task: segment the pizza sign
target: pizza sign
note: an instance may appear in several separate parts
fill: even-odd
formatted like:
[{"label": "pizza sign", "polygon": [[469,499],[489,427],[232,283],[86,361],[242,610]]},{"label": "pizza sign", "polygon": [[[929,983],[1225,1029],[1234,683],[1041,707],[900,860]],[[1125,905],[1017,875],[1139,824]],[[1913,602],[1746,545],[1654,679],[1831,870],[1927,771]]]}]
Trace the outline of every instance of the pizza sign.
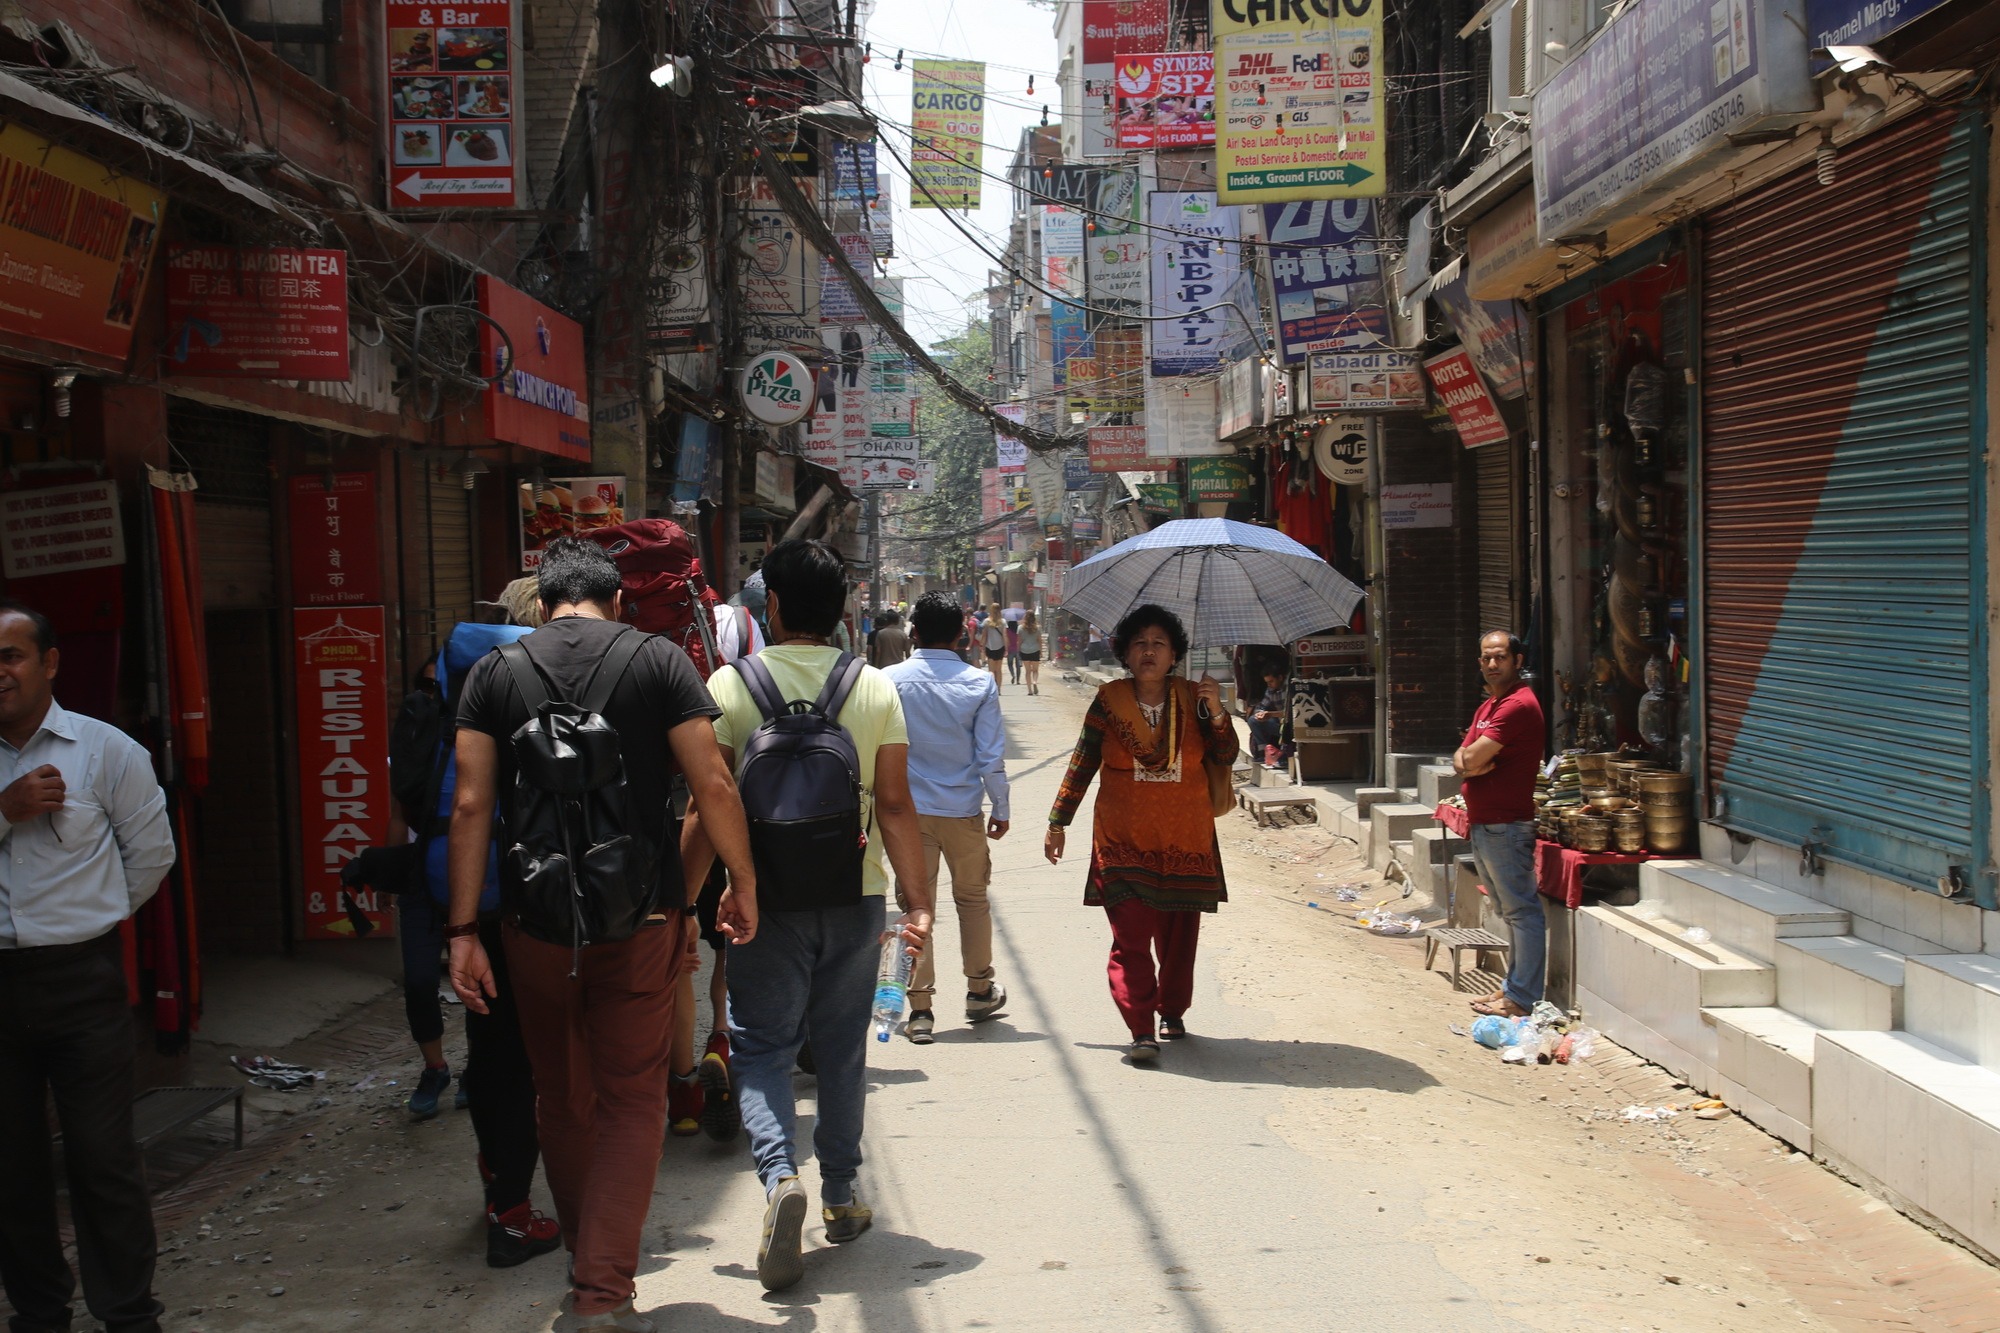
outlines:
[{"label": "pizza sign", "polygon": [[389,206],[393,209],[490,207],[507,208],[516,205],[517,97],[521,93],[511,0],[453,5],[387,0],[385,17],[389,140]]}]

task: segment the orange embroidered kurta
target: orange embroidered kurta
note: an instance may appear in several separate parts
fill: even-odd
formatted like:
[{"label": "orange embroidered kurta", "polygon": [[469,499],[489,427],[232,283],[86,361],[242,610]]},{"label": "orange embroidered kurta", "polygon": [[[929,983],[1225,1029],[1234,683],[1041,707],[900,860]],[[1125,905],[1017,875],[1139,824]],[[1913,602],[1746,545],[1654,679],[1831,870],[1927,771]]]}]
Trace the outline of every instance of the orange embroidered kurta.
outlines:
[{"label": "orange embroidered kurta", "polygon": [[1213,911],[1227,896],[1204,769],[1204,757],[1229,765],[1239,750],[1233,727],[1211,728],[1198,721],[1193,683],[1178,678],[1171,680],[1167,704],[1158,729],[1145,722],[1130,679],[1102,685],[1086,717],[1049,821],[1065,827],[1072,821],[1094,776],[1099,782],[1086,904],[1110,905],[1135,897],[1158,909]]}]

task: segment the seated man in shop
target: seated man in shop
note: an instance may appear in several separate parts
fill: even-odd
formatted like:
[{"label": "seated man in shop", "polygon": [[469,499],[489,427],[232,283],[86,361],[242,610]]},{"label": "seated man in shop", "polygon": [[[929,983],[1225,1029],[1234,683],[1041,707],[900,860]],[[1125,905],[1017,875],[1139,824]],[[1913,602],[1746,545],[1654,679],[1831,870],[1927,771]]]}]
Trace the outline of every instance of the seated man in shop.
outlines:
[{"label": "seated man in shop", "polygon": [[1274,769],[1281,765],[1288,710],[1285,694],[1285,678],[1282,668],[1269,664],[1261,673],[1266,689],[1247,715],[1251,741],[1251,753],[1254,760]]}]

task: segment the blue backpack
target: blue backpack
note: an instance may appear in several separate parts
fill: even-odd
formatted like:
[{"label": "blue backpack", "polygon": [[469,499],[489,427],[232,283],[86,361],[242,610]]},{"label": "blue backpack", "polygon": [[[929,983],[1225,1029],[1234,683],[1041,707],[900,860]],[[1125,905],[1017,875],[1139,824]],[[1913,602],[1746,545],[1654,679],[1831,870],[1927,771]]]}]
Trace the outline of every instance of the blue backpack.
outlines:
[{"label": "blue backpack", "polygon": [[[434,903],[448,905],[448,831],[455,794],[456,767],[455,760],[456,716],[460,691],[473,666],[494,649],[527,636],[533,631],[527,627],[473,623],[455,624],[439,656],[437,679],[445,715],[433,768],[431,793],[424,804],[432,815],[427,828],[418,831],[422,841],[426,883]],[[497,843],[491,843],[479,910],[483,915],[500,907]]]}]

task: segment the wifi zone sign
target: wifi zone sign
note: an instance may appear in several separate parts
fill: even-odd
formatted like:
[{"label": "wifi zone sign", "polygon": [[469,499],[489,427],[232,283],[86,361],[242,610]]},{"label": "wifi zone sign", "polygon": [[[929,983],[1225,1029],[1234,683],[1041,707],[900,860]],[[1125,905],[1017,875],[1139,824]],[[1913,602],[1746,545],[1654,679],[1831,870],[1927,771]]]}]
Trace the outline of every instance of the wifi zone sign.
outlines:
[{"label": "wifi zone sign", "polygon": [[744,410],[756,421],[769,426],[788,426],[807,416],[813,402],[815,385],[814,372],[802,359],[785,352],[770,351],[758,355],[739,371],[738,394]]}]

